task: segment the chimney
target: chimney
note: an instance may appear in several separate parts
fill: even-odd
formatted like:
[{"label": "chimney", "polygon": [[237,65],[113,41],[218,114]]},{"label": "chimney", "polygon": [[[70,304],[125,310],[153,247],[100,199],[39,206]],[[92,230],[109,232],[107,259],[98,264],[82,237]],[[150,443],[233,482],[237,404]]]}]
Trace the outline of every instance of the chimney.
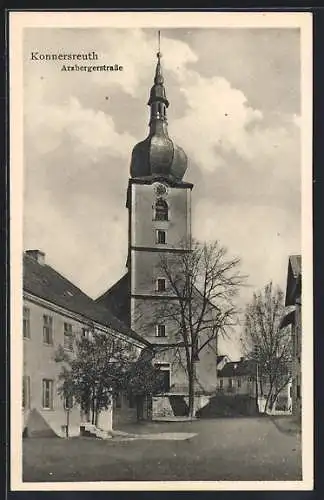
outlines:
[{"label": "chimney", "polygon": [[32,258],[37,261],[40,265],[44,265],[45,263],[45,253],[41,251],[36,249],[37,250],[26,250],[25,254],[29,256]]}]

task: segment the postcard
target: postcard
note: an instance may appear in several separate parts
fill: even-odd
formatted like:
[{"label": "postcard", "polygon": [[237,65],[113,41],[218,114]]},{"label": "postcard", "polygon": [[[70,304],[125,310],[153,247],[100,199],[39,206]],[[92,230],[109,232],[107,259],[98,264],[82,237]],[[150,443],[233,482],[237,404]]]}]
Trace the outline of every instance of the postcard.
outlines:
[{"label": "postcard", "polygon": [[11,490],[309,490],[313,488],[313,374],[312,201],[312,14],[295,12],[178,12],[10,11],[9,18],[10,118],[11,404]]}]

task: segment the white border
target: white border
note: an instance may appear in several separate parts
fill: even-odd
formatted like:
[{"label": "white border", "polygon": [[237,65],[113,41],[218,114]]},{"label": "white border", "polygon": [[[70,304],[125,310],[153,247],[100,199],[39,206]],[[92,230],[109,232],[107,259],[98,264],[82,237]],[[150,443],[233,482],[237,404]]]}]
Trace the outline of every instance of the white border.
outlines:
[{"label": "white border", "polygon": [[[11,486],[12,490],[53,490],[112,490],[192,490],[313,490],[313,379],[312,375],[313,353],[313,329],[312,232],[312,39],[312,13],[262,12],[236,13],[214,12],[52,12],[22,12],[16,11],[9,14],[10,117],[10,222],[11,271]],[[185,27],[214,28],[218,27],[235,28],[251,27],[301,28],[302,92],[302,201],[302,230],[303,310],[302,321],[304,334],[302,342],[302,378],[303,422],[302,445],[303,481],[231,481],[123,482],[66,482],[22,483],[21,401],[22,359],[21,321],[22,305],[22,264],[21,260],[23,246],[22,235],[23,219],[22,215],[23,189],[23,67],[22,40],[23,30],[27,27],[106,27],[178,28]]]}]

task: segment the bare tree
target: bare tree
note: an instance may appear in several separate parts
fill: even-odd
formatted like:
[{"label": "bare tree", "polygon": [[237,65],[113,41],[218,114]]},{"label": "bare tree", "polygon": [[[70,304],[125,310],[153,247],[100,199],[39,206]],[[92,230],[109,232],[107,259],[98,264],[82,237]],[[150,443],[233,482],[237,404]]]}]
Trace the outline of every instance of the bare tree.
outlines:
[{"label": "bare tree", "polygon": [[253,294],[252,301],[247,305],[245,314],[244,329],[242,340],[243,349],[247,357],[254,360],[258,367],[258,372],[259,384],[261,395],[266,394],[266,399],[264,411],[272,408],[278,396],[286,387],[292,378],[291,368],[292,352],[292,340],[289,328],[280,328],[280,322],[283,316],[284,310],[284,295],[280,287],[274,287],[272,282],[268,282],[263,289]]},{"label": "bare tree", "polygon": [[161,321],[173,324],[174,339],[175,343],[173,348],[180,361],[183,361],[186,374],[188,378],[189,416],[193,416],[194,408],[196,371],[195,366],[201,352],[208,346],[212,348],[217,356],[217,343],[219,335],[227,335],[229,329],[236,325],[236,317],[238,310],[235,304],[235,299],[245,278],[239,271],[240,258],[228,258],[226,248],[220,245],[218,241],[211,243],[202,243],[195,241],[189,246],[183,245],[182,251],[176,254],[164,253],[160,255],[160,274],[166,278],[168,300],[156,300],[152,318],[154,322]]}]

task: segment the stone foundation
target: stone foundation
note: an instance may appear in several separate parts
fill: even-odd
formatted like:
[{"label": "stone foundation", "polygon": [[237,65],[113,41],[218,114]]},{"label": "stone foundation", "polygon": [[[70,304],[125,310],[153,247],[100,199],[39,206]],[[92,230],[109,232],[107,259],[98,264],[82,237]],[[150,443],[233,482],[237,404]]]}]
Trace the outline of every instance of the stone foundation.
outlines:
[{"label": "stone foundation", "polygon": [[[189,398],[187,394],[164,394],[166,395],[157,396],[153,397],[152,402],[152,418],[161,417],[181,417],[188,416],[189,410]],[[197,411],[208,405],[211,396],[205,395],[196,395],[194,401],[194,416]]]}]

